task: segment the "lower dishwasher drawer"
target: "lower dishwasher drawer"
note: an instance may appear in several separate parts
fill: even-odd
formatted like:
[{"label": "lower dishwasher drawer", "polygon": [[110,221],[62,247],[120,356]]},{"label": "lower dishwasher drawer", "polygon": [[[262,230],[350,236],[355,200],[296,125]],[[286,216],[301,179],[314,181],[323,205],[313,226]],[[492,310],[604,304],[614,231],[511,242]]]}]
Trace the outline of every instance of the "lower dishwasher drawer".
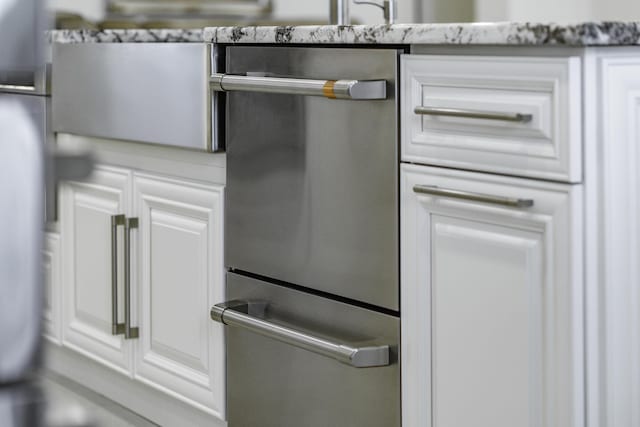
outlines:
[{"label": "lower dishwasher drawer", "polygon": [[[381,313],[232,273],[227,273],[227,296],[237,304],[238,300],[260,303],[264,309],[252,322],[266,324],[271,330],[281,328],[298,331],[298,344],[287,343],[273,334],[253,332],[250,326],[239,326],[233,322],[225,322],[227,309],[223,312],[222,321],[226,323],[227,366],[227,414],[230,427],[342,426],[385,427],[400,426],[400,371],[398,361],[398,349],[400,328],[399,317]],[[318,354],[317,347],[320,342],[339,342],[346,348],[372,349],[388,347],[388,362],[375,363],[383,366],[356,367],[348,361],[337,361],[329,352]],[[299,341],[305,341],[305,337],[314,337],[301,348]]]},{"label": "lower dishwasher drawer", "polygon": [[202,43],[111,43],[91,44],[55,44],[53,51],[52,84],[52,123],[54,131],[82,135],[174,146],[216,152],[217,146],[212,130],[216,127],[215,113],[208,85],[210,72],[209,45]]}]

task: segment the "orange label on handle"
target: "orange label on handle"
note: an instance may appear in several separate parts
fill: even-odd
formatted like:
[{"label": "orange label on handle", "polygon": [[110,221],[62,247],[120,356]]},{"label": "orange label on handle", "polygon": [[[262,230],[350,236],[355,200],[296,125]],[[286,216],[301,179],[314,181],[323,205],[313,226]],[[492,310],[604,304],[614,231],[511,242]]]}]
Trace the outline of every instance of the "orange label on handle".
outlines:
[{"label": "orange label on handle", "polygon": [[336,99],[336,96],[334,92],[334,88],[336,81],[328,81],[324,84],[323,89],[323,93],[325,97],[332,99]]}]

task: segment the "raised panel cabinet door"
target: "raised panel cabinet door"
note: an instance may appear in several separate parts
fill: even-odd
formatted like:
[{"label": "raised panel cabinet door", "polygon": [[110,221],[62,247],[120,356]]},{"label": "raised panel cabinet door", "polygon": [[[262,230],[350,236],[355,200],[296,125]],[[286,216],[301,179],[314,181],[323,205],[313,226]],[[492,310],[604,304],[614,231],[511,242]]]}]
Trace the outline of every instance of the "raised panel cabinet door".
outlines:
[{"label": "raised panel cabinet door", "polygon": [[123,303],[124,253],[122,226],[117,228],[117,257],[113,260],[112,243],[112,216],[127,214],[130,204],[130,171],[104,166],[97,166],[87,182],[69,182],[61,186],[60,200],[63,277],[63,344],[99,362],[125,373],[130,374],[132,348],[130,343],[124,340],[123,335],[112,335],[112,270],[115,262],[117,274],[117,290],[118,324],[124,321]]},{"label": "raised panel cabinet door", "polygon": [[56,233],[45,233],[43,256],[43,281],[44,285],[43,318],[44,324],[43,333],[45,338],[56,344],[61,344],[61,303],[60,299],[61,295],[61,285],[60,276],[61,272],[60,249],[60,236]]},{"label": "raised panel cabinet door", "polygon": [[222,219],[223,211],[223,186],[208,185],[144,174],[134,174],[134,202],[139,221],[138,249],[139,267],[137,275],[140,284],[138,324],[141,332],[136,354],[135,376],[138,380],[172,395],[220,419],[225,417],[224,384],[224,345],[222,327],[209,319],[209,310],[212,305],[224,300],[223,239]]},{"label": "raised panel cabinet door", "polygon": [[403,389],[403,425],[438,427],[576,427],[584,425],[582,270],[581,237],[581,187],[403,164],[401,175],[401,298]]},{"label": "raised panel cabinet door", "polygon": [[635,50],[621,53],[607,50],[601,53],[594,62],[593,73],[598,78],[597,95],[592,101],[594,129],[590,176],[594,191],[589,194],[594,212],[592,226],[587,228],[589,236],[589,269],[588,286],[590,294],[587,303],[590,310],[590,329],[588,333],[590,361],[589,372],[589,404],[591,425],[604,425],[611,427],[640,426],[640,222],[638,218],[640,206],[640,59]]}]

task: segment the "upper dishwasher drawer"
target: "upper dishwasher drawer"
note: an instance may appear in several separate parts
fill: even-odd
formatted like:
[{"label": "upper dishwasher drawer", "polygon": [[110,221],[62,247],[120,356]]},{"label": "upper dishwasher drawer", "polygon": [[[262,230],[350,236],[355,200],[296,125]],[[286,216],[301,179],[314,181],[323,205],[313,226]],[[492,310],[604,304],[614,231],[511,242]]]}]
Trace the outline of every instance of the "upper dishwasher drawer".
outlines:
[{"label": "upper dishwasher drawer", "polygon": [[202,150],[215,151],[217,147],[212,132],[213,106],[208,84],[211,71],[208,45],[201,43],[88,43],[84,44],[55,44],[53,52],[52,83],[52,125],[54,131],[84,135],[166,145]]},{"label": "upper dishwasher drawer", "polygon": [[581,80],[580,57],[559,58],[411,55],[403,55],[401,62],[402,72],[401,86],[402,96],[402,161],[569,182],[580,182],[582,173],[581,114]]}]

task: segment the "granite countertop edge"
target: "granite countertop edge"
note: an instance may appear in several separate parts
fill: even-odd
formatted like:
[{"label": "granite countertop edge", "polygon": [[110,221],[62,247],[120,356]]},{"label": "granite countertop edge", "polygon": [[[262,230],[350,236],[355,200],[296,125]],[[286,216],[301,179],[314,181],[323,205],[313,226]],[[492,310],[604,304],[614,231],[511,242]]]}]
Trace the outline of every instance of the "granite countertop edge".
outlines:
[{"label": "granite countertop edge", "polygon": [[65,44],[82,43],[200,43],[204,42],[202,29],[110,29],[100,30],[78,29],[65,29],[61,30],[52,30],[47,33],[47,40],[51,43],[61,43]]},{"label": "granite countertop edge", "polygon": [[278,44],[388,44],[407,45],[411,44],[454,45],[518,45],[597,46],[629,46],[640,45],[640,22],[585,22],[572,24],[503,22],[494,23],[408,24],[339,26],[331,25],[307,26],[253,26],[211,27],[203,29],[150,29],[96,30],[53,30],[48,33],[48,40],[53,43],[133,43],[148,42],[155,43],[208,42],[230,44],[259,43]]},{"label": "granite countertop edge", "polygon": [[571,24],[502,22],[497,23],[396,24],[390,25],[320,26],[243,27],[221,27],[205,28],[203,35],[206,42],[233,44],[248,43],[300,44],[378,44],[499,45],[553,45],[576,46],[605,46],[640,45],[640,22],[588,22]]}]

